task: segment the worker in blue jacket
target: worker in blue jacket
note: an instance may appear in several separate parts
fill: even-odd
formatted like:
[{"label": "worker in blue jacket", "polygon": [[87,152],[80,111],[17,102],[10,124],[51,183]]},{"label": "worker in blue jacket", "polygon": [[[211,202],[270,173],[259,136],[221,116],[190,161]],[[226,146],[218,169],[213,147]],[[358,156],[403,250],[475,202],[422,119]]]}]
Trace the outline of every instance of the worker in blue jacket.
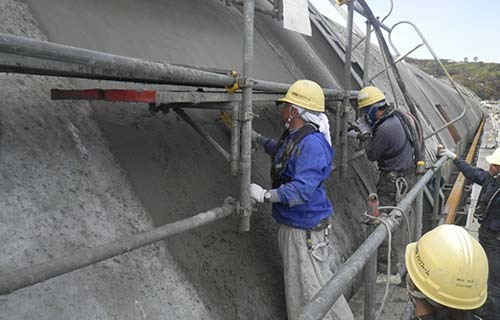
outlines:
[{"label": "worker in blue jacket", "polygon": [[[251,184],[250,193],[251,198],[258,202],[272,202],[272,217],[279,223],[278,242],[283,262],[287,315],[289,320],[297,319],[301,309],[321,288],[332,277],[329,258],[333,247],[329,245],[329,231],[331,227],[328,219],[334,211],[323,183],[331,174],[334,151],[331,146],[328,118],[324,113],[324,95],[320,86],[313,81],[299,80],[291,85],[286,95],[277,101],[281,106],[281,118],[286,129],[279,140],[270,139],[254,132],[251,140],[262,146],[271,157],[272,163],[271,173],[272,187],[267,190],[256,184]],[[325,319],[353,319],[352,313],[343,295],[336,303]]]},{"label": "worker in blue jacket", "polygon": [[473,167],[462,159],[458,158],[456,154],[447,149],[443,149],[440,154],[453,160],[454,164],[464,175],[468,179],[474,183],[481,185],[482,187],[478,200],[474,215],[480,224],[479,235],[479,242],[483,247],[488,258],[489,269],[488,286],[488,298],[486,303],[479,313],[484,320],[500,319],[500,147],[485,159],[489,164],[489,169],[485,170],[481,168]]}]

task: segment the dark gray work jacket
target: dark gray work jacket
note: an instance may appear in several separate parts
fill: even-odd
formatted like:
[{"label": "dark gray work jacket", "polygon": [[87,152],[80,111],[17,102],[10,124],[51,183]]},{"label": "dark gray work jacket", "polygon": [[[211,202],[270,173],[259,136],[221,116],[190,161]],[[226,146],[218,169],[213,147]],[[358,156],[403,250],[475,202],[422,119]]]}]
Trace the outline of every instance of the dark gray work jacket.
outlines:
[{"label": "dark gray work jacket", "polygon": [[379,168],[384,171],[396,171],[406,174],[412,172],[415,168],[413,148],[398,117],[393,114],[378,120],[373,129],[373,136],[366,146],[366,152],[369,160],[378,162]]}]

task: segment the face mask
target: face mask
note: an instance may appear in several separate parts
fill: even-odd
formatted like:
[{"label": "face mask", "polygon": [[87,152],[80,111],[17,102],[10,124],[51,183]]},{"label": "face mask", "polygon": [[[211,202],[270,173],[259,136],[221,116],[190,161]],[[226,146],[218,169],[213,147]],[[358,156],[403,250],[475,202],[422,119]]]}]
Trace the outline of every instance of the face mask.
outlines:
[{"label": "face mask", "polygon": [[410,299],[415,306],[415,299],[423,299],[433,307],[436,308],[441,308],[441,306],[437,303],[428,298],[421,292],[416,288],[415,289],[411,288],[410,283],[411,279],[407,273],[406,280],[406,288],[409,295]]},{"label": "face mask", "polygon": [[374,125],[377,119],[376,118],[376,113],[378,110],[378,106],[372,106],[364,109],[364,112],[367,117],[369,121],[370,126],[373,126]]}]

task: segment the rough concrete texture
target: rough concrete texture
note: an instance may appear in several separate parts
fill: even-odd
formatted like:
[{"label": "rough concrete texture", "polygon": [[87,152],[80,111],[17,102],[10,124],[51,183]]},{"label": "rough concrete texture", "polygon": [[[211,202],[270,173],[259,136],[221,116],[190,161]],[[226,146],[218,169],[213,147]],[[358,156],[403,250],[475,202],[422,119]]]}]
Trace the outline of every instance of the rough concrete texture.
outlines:
[{"label": "rough concrete texture", "polygon": [[[146,105],[96,103],[52,102],[49,97],[50,88],[80,88],[89,82],[32,76],[0,75],[1,89],[0,191],[1,269],[14,270],[62,256],[82,247],[90,247],[153,227],[152,216],[156,225],[178,220],[219,205],[227,194],[237,196],[238,179],[230,177],[228,164],[185,123],[172,114],[150,114]],[[262,205],[253,216],[251,233],[238,233],[236,219],[230,219],[170,238],[165,242],[138,250],[18,291],[0,298],[0,319],[280,319],[286,318],[281,274],[275,239],[276,225],[269,216],[269,206]],[[65,2],[31,2],[37,14],[46,18],[42,29],[26,3],[14,0],[0,0],[0,31],[44,40],[46,30],[54,42],[63,42],[56,34],[81,41],[76,45],[124,54],[137,55],[130,46],[133,41],[120,33],[121,27],[116,25],[114,34],[104,33],[99,24],[108,25],[113,15],[103,17],[85,12],[81,1],[71,3],[82,5],[69,10]],[[335,176],[328,182],[337,210],[333,241],[343,254],[332,259],[332,269],[344,260],[360,239],[355,212],[361,211],[360,195],[342,191],[360,189],[360,178],[349,171],[341,183]],[[225,147],[229,146],[228,133],[220,123],[217,111],[187,111]],[[257,129],[268,135],[279,135],[276,109],[260,109],[265,115],[255,121]],[[267,157],[255,151],[254,180],[267,187],[269,165]],[[150,54],[143,57],[169,58],[150,48]],[[86,25],[71,24],[81,15]],[[94,86],[115,85],[94,82]],[[113,40],[114,47],[105,47]]]},{"label": "rough concrete texture", "polygon": [[[1,129],[0,152],[0,234],[1,270],[18,269],[69,253],[78,248],[93,246],[127,235],[152,228],[152,222],[130,187],[125,173],[110,152],[97,124],[91,117],[92,110],[86,103],[54,103],[49,100],[50,87],[71,86],[69,82],[61,79],[1,74],[0,79],[0,113]],[[11,294],[0,298],[0,319],[137,319],[214,318],[204,300],[190,283],[182,269],[162,243],[136,251]],[[19,1],[1,0],[0,5],[0,31],[41,39],[45,38],[38,28],[36,21],[25,4]]]},{"label": "rough concrete texture", "polygon": [[[49,100],[50,88],[139,87],[131,84],[68,80],[31,76],[1,75],[0,80],[0,117],[1,129],[0,152],[0,226],[1,270],[14,270],[61,256],[83,247],[92,247],[111,240],[185,218],[220,205],[225,197],[238,195],[238,178],[230,176],[229,166],[223,158],[174,113],[152,115],[145,104],[131,104],[55,102]],[[252,230],[247,233],[238,233],[236,217],[171,237],[165,241],[22,290],[0,298],[0,319],[282,319],[286,318],[282,278],[275,234],[277,226],[270,216],[270,205],[259,205],[252,217]],[[186,64],[241,70],[242,27],[240,10],[217,0],[143,0],[78,1],[74,0],[0,0],[0,31],[128,56]],[[343,177],[336,171],[326,183],[335,207],[332,242],[340,254],[330,260],[334,271],[362,241],[361,223],[367,194],[375,190],[376,168],[363,157],[353,161]],[[259,24],[256,31],[255,78],[289,83],[299,74],[310,74],[294,55],[296,66],[289,65],[275,40],[269,41]],[[189,114],[223,146],[229,150],[229,136],[216,111],[186,110]],[[256,107],[255,129],[266,135],[277,137],[282,129],[274,106]],[[253,153],[252,181],[269,188],[269,160],[259,149]]]}]

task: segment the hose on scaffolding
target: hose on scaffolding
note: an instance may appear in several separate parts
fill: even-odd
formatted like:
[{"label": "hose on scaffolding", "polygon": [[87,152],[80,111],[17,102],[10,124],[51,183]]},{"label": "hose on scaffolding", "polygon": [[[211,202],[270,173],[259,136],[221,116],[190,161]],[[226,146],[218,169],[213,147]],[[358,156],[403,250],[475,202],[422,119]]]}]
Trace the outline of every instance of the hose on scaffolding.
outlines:
[{"label": "hose on scaffolding", "polygon": [[[381,316],[383,310],[389,293],[390,283],[391,270],[392,236],[390,228],[387,222],[380,218],[375,216],[370,215],[366,212],[363,214],[370,219],[372,219],[381,223],[386,227],[388,236],[387,262],[387,277],[385,289],[383,297],[381,301],[380,306],[376,313],[375,320],[379,320]],[[409,218],[405,211],[399,207],[395,206],[380,206],[379,210],[389,209],[399,211],[404,218],[405,222],[407,226],[408,238],[411,242],[412,236]],[[404,191],[404,196],[408,190],[408,186],[405,179],[403,177],[404,184],[406,187],[406,189],[399,189]]]},{"label": "hose on scaffolding", "polygon": [[[387,261],[387,278],[385,292],[381,302],[381,304],[378,310],[377,309],[375,320],[379,320],[380,316],[385,305],[385,302],[387,298],[389,290],[390,283],[389,278],[390,280],[391,261],[392,245],[392,236],[390,227],[387,222],[382,219],[378,217],[372,216],[366,213],[365,211],[365,216],[381,223],[386,227],[388,236],[388,240]],[[383,208],[385,207],[381,207],[379,209]]]},{"label": "hose on scaffolding", "polygon": [[[395,199],[396,203],[399,203],[406,195],[409,189],[409,185],[404,177],[398,177],[395,182],[396,188],[396,194]],[[408,215],[400,210],[400,211],[405,219],[407,226],[408,238],[411,242],[413,238],[413,234],[411,230],[409,219]],[[409,211],[413,212],[413,209],[410,205],[409,210]],[[392,209],[398,207],[389,207]]]},{"label": "hose on scaffolding", "polygon": [[368,5],[365,0],[357,0],[363,9],[366,15],[366,17],[372,25],[381,49],[383,54],[386,58],[393,71],[396,81],[403,95],[405,101],[408,106],[410,112],[415,118],[419,122],[415,105],[414,104],[406,89],[406,86],[403,80],[389,49],[381,31],[380,23],[373,13]]}]

